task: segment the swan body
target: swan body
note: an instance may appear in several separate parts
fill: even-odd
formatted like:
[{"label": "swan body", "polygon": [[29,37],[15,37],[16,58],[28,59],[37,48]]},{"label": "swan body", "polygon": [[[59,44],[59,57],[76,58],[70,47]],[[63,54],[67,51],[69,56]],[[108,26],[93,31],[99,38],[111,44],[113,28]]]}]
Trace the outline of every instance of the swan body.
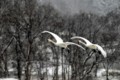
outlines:
[{"label": "swan body", "polygon": [[72,42],[65,42],[56,34],[52,32],[48,31],[44,31],[41,33],[49,33],[50,34],[55,38],[56,42],[52,41],[54,40],[49,39],[47,40],[57,46],[61,47],[66,49],[68,46],[69,45],[75,45],[83,49],[84,50],[85,50],[82,46]]},{"label": "swan body", "polygon": [[[74,36],[74,37],[72,37],[71,39],[82,39],[78,41],[85,46],[91,49],[97,50],[100,51],[100,52],[105,58],[107,57],[107,54],[106,51],[100,45],[91,43],[89,40],[87,40],[86,38],[80,37],[79,36]],[[84,40],[82,41],[82,40]],[[84,42],[83,42],[84,41]]]}]

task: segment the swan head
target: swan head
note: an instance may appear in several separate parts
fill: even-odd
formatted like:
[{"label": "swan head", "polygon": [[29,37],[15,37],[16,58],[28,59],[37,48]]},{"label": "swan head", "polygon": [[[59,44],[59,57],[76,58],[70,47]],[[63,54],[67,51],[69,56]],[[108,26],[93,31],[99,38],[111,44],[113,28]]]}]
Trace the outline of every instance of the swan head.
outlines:
[{"label": "swan head", "polygon": [[48,39],[48,42],[52,42],[52,40],[50,39]]},{"label": "swan head", "polygon": [[49,39],[48,38],[48,42],[55,44],[56,44],[53,40]]}]

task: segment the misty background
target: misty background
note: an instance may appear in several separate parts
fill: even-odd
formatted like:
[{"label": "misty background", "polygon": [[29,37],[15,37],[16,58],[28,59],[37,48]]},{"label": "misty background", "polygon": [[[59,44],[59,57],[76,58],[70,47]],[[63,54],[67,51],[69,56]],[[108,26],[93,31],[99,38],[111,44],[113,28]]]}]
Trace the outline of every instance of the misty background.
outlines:
[{"label": "misty background", "polygon": [[109,12],[115,9],[116,7],[117,9],[120,5],[120,1],[118,0],[40,0],[41,2],[46,3],[50,3],[57,9],[61,12],[67,14],[75,14],[81,12],[94,13],[100,15],[104,15]]}]

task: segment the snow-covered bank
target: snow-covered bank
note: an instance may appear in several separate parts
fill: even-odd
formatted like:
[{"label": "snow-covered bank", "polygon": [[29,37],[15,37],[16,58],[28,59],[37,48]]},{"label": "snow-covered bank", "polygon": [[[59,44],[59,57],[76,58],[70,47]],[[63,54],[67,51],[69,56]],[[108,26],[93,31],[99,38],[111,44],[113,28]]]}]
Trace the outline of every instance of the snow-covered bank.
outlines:
[{"label": "snow-covered bank", "polygon": [[0,80],[17,80],[19,79],[13,78],[0,78]]},{"label": "snow-covered bank", "polygon": [[[112,69],[108,69],[108,75],[111,76],[120,76],[120,70]],[[107,76],[106,75],[106,70],[104,69],[99,69],[97,73],[97,77]]]}]

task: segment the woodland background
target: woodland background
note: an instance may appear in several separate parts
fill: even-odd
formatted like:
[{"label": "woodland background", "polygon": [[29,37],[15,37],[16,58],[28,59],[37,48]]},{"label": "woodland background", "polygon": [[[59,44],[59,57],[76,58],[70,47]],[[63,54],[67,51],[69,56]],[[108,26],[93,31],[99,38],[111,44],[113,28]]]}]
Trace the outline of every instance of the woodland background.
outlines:
[{"label": "woodland background", "polygon": [[[52,71],[55,73],[51,76],[51,80],[84,80],[88,80],[88,79],[92,80],[94,72],[96,76],[96,69],[102,68],[107,66],[109,68],[116,69],[120,69],[119,65],[120,65],[120,31],[120,8],[115,9],[112,11],[103,16],[96,15],[96,14],[80,12],[79,14],[71,15],[66,15],[62,14],[57,10],[52,7],[51,4],[42,4],[36,0],[0,0],[0,74],[1,72],[0,77],[8,77],[12,76],[16,77],[20,80],[50,80],[47,70],[47,68],[51,66],[56,68]],[[103,66],[101,65],[107,60],[103,58],[103,56],[98,55],[99,63],[99,67],[97,62],[96,64],[95,62],[95,54],[90,58],[89,59],[91,51],[91,50],[86,51],[86,52],[79,48],[75,46],[69,46],[70,50],[70,52],[63,50],[62,52],[61,48],[57,47],[53,45],[47,41],[48,38],[52,38],[51,35],[47,34],[40,34],[43,30],[47,30],[55,33],[62,37],[64,41],[71,41],[70,38],[75,35],[84,37],[90,40],[91,42],[96,43],[100,45],[105,49],[108,54],[107,61],[108,59],[108,64]],[[62,68],[62,74],[60,77],[58,69],[61,64]],[[83,61],[88,58],[87,62]],[[70,73],[69,71],[69,66],[71,71]],[[45,70],[44,72],[42,71]],[[34,77],[35,79],[32,78]]]}]

